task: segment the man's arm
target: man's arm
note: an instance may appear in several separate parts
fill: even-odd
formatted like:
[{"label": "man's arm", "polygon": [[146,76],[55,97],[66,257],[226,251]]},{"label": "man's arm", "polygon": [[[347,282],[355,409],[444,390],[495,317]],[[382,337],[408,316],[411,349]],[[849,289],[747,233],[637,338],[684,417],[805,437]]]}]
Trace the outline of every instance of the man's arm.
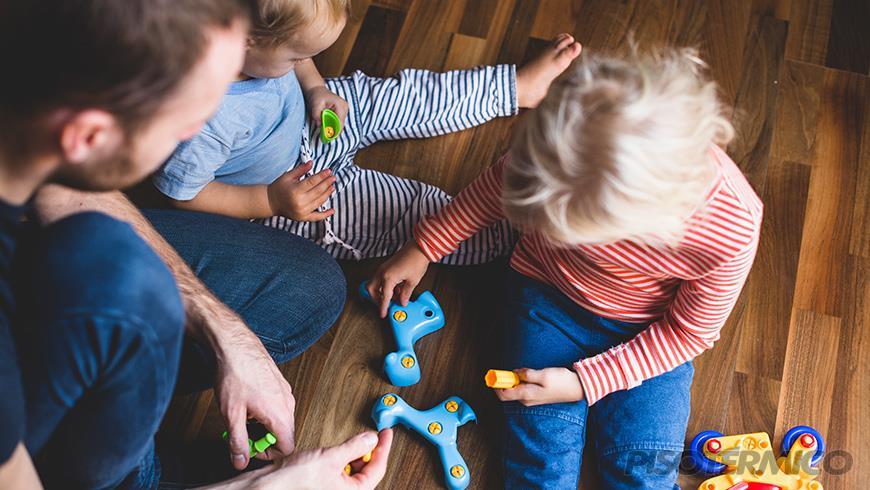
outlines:
[{"label": "man's arm", "polygon": [[248,464],[248,449],[246,423],[248,417],[254,417],[268,427],[278,438],[277,449],[284,454],[292,453],[294,446],[294,417],[295,401],[290,387],[259,340],[236,313],[225,305],[197,278],[184,261],[130,201],[121,192],[93,193],[81,192],[57,185],[47,185],[40,189],[35,198],[35,208],[39,221],[48,224],[79,212],[98,211],[130,224],[139,235],[148,243],[167,265],[175,277],[187,314],[186,331],[214,350],[218,369],[216,385],[220,408],[227,424],[232,462],[237,469],[242,469]]},{"label": "man's arm", "polygon": [[23,443],[19,443],[12,454],[9,460],[4,463],[0,464],[0,488],[17,489],[43,489],[30,457]]}]

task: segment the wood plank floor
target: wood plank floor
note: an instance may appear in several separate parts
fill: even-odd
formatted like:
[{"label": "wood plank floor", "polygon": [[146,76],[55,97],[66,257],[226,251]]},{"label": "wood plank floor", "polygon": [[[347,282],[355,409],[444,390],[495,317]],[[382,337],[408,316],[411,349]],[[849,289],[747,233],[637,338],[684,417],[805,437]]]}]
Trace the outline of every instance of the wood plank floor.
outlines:
[{"label": "wood plank floor", "polygon": [[[730,433],[768,431],[778,442],[786,429],[799,423],[815,426],[826,436],[829,452],[839,452],[820,477],[827,489],[862,489],[870,472],[870,452],[860,450],[870,438],[870,199],[870,80],[870,3],[865,0],[623,0],[353,0],[355,16],[337,43],[317,59],[323,73],[333,76],[359,69],[373,75],[388,75],[404,67],[442,70],[496,63],[521,63],[557,33],[572,32],[588,52],[625,50],[631,33],[640,45],[668,43],[699,46],[733,111],[738,137],[728,149],[766,204],[760,251],[747,286],[716,347],[697,359],[688,437],[705,428]],[[433,267],[420,288],[433,290],[446,311],[447,328],[418,343],[424,382],[398,391],[411,404],[424,409],[455,393],[466,399],[478,412],[481,423],[460,429],[460,447],[473,472],[473,488],[500,487],[498,405],[482,384],[482,374],[492,365],[498,337],[499,279],[504,263],[464,269]],[[380,372],[380,363],[392,344],[385,325],[352,294],[338,323],[309,352],[281,367],[296,393],[298,444],[303,448],[335,444],[371,425],[369,410],[377,396],[392,389]],[[516,118],[499,120],[466,132],[423,141],[378,144],[358,156],[361,165],[437,184],[454,194],[505,151]],[[416,436],[400,430],[382,488],[438,488],[440,475],[435,453]],[[215,438],[223,429],[211,392],[176,400],[163,428],[189,438]],[[379,261],[344,264],[351,290],[374,271]],[[683,474],[680,482],[690,489],[698,478]]]}]

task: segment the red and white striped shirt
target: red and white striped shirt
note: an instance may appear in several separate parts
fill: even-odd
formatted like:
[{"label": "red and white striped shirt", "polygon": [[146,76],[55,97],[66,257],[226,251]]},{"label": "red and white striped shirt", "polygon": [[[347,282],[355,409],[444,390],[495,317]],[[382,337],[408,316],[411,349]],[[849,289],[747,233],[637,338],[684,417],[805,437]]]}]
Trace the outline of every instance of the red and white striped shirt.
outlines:
[{"label": "red and white striped shirt", "polygon": [[[573,366],[581,379],[589,405],[612,392],[632,388],[643,381],[664,373],[695,357],[712,346],[735,304],[751,267],[756,252],[762,218],[762,203],[733,161],[715,145],[709,152],[717,167],[717,177],[709,192],[704,206],[688,219],[685,234],[676,246],[652,246],[629,240],[606,244],[557,247],[539,233],[525,233],[511,256],[511,266],[522,274],[554,286],[584,308],[604,317],[629,322],[651,322],[650,326],[630,340],[595,356],[577,361]],[[501,196],[503,167],[510,157],[506,155],[481,175],[438,214],[424,218],[415,229],[416,242],[431,261],[436,261],[456,250],[459,244],[483,228],[504,218]]]}]

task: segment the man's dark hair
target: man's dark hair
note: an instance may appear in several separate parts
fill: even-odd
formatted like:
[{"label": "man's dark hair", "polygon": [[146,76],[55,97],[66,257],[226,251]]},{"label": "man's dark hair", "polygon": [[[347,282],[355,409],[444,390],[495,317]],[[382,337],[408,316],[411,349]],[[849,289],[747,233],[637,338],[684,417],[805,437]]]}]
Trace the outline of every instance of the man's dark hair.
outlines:
[{"label": "man's dark hair", "polygon": [[230,26],[236,18],[250,18],[251,0],[0,0],[0,59],[5,71],[0,77],[0,119],[0,130],[9,123],[26,124],[59,108],[81,109],[98,108],[111,112],[128,131],[152,116],[172,91],[176,89],[203,55],[207,47],[206,28]]}]

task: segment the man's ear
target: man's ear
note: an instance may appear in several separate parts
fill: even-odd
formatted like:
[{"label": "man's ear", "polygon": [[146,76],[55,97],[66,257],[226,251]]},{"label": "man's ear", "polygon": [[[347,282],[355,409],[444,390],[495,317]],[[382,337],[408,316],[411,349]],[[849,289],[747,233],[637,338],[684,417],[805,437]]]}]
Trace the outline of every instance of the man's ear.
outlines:
[{"label": "man's ear", "polygon": [[121,140],[122,132],[116,118],[106,111],[95,109],[90,109],[76,113],[63,124],[60,130],[60,146],[64,161],[75,164],[80,164],[91,160],[94,155],[105,155],[115,150]]}]

